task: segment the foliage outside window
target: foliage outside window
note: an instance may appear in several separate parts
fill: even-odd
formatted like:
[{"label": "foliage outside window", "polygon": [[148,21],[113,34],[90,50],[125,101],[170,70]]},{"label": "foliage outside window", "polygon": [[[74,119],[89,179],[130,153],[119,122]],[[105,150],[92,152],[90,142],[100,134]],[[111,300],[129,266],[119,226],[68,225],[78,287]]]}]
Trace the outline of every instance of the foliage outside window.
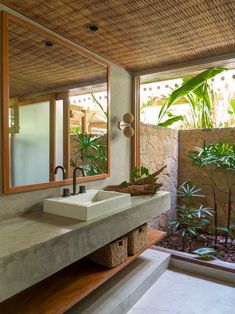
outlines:
[{"label": "foliage outside window", "polygon": [[235,70],[227,70],[223,68],[211,68],[193,77],[187,77],[165,81],[157,82],[154,80],[151,82],[141,84],[140,91],[140,102],[141,122],[160,126],[177,128],[182,129],[208,128],[223,127],[233,127],[235,123]]}]

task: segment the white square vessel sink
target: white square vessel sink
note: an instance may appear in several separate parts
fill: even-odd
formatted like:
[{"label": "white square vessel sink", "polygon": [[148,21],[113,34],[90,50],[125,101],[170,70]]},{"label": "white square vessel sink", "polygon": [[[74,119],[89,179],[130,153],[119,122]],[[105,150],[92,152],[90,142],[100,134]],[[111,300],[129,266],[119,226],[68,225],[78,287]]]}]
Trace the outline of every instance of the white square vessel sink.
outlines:
[{"label": "white square vessel sink", "polygon": [[43,208],[44,212],[58,215],[71,218],[87,221],[112,212],[126,207],[131,204],[131,199],[130,194],[98,190],[87,190],[87,192],[83,194],[74,195],[67,197],[62,197],[47,199],[44,200]]}]

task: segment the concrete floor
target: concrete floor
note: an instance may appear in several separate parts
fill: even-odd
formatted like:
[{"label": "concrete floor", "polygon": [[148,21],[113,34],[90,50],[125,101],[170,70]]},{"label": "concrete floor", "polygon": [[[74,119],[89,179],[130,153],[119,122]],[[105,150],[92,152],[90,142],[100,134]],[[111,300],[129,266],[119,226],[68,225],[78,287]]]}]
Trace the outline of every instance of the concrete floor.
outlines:
[{"label": "concrete floor", "polygon": [[127,314],[235,314],[235,282],[234,287],[218,282],[209,281],[208,279],[202,279],[186,273],[182,273],[172,270],[166,270],[164,273],[156,282],[135,305]]}]

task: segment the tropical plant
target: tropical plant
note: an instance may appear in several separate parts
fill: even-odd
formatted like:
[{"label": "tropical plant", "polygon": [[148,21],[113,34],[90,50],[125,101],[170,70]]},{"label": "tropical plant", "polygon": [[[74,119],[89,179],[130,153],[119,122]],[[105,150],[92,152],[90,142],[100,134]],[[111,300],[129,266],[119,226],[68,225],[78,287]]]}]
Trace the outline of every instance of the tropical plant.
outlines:
[{"label": "tropical plant", "polygon": [[232,187],[235,183],[234,181],[235,167],[235,145],[228,143],[224,142],[220,142],[216,144],[207,144],[204,142],[202,147],[196,148],[190,151],[188,156],[192,159],[193,165],[197,166],[202,167],[206,170],[211,181],[213,197],[215,216],[214,223],[215,221],[215,244],[217,241],[217,231],[222,231],[220,226],[218,228],[217,219],[217,213],[216,188],[216,180],[215,176],[219,169],[223,172],[226,184],[226,187],[228,195],[227,221],[227,226],[222,228],[227,229],[226,238],[226,244],[227,244],[231,222],[232,208]]},{"label": "tropical plant", "polygon": [[102,105],[98,100],[93,93],[91,93],[92,99],[94,104],[98,105],[98,106],[106,117],[108,117],[108,114],[104,109]]},{"label": "tropical plant", "polygon": [[214,255],[216,254],[216,250],[213,248],[205,247],[201,247],[203,248],[199,248],[192,252],[195,254],[199,255],[200,257],[200,259],[207,260],[212,260],[217,258]]},{"label": "tropical plant", "polygon": [[194,150],[189,151],[189,155],[188,155],[192,160],[193,165],[204,168],[211,183],[211,186],[213,198],[214,221],[215,239],[215,244],[217,241],[217,237],[218,217],[218,207],[216,197],[216,185],[215,174],[216,166],[213,162],[214,159],[211,152],[212,150],[212,146],[208,144],[207,146],[205,142],[203,142],[203,147],[199,147],[192,149]]},{"label": "tropical plant", "polygon": [[165,127],[169,126],[178,121],[183,121],[187,124],[190,124],[186,117],[181,115],[174,115],[171,110],[173,104],[178,100],[182,98],[186,99],[189,103],[193,122],[192,127],[195,128],[209,128],[213,127],[213,102],[215,98],[213,89],[209,86],[208,81],[209,80],[227,69],[214,67],[202,72],[196,76],[183,79],[183,85],[173,91],[164,104],[161,108],[158,116],[158,120],[157,125]]},{"label": "tropical plant", "polygon": [[184,200],[186,200],[186,204],[177,206],[176,213],[177,214],[176,218],[170,220],[170,225],[174,226],[180,233],[182,238],[182,243],[183,251],[185,250],[185,246],[187,239],[191,245],[192,237],[198,236],[198,230],[204,227],[209,224],[210,220],[213,216],[213,212],[210,208],[204,207],[201,205],[197,208],[193,208],[193,201],[195,197],[202,197],[204,196],[198,193],[202,190],[197,188],[192,184],[190,179],[182,184],[179,188],[178,193],[178,197]]},{"label": "tropical plant", "polygon": [[229,98],[230,109],[228,111],[229,114],[233,116],[235,115],[235,99],[233,99]]},{"label": "tropical plant", "polygon": [[82,164],[86,169],[87,174],[90,175],[98,174],[107,172],[107,146],[104,142],[104,138],[101,136],[89,134],[77,134],[73,139],[74,144],[73,149],[73,158],[71,158],[70,163],[71,166],[74,167]]},{"label": "tropical plant", "polygon": [[77,127],[73,127],[71,130],[70,135],[75,135],[75,136],[82,133],[82,131],[81,126],[75,126]]},{"label": "tropical plant", "polygon": [[233,242],[235,239],[235,216],[231,216],[230,219],[230,223],[228,227],[228,223],[226,226],[221,226],[217,228],[218,231],[224,234],[225,234],[226,239],[226,243],[227,245],[228,238],[229,236],[231,240],[231,244],[233,244]]}]

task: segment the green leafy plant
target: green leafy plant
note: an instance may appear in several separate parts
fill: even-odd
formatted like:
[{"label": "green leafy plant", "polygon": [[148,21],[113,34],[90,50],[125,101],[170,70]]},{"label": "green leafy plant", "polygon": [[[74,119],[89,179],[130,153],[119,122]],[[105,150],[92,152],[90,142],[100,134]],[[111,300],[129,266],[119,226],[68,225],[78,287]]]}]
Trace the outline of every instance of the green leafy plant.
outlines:
[{"label": "green leafy plant", "polygon": [[209,224],[210,220],[213,216],[213,211],[209,208],[203,207],[201,204],[198,208],[194,208],[192,204],[195,197],[204,197],[200,194],[197,193],[201,190],[197,188],[188,180],[181,185],[178,191],[178,197],[186,201],[186,204],[182,205],[178,205],[176,210],[177,216],[170,221],[170,225],[174,226],[181,235],[182,239],[183,252],[185,249],[185,244],[187,240],[191,243],[192,237],[196,237],[198,234],[198,230]]},{"label": "green leafy plant", "polygon": [[[226,242],[226,246],[227,244],[229,236],[231,240],[231,244],[232,246],[234,239],[235,241],[235,223],[230,223],[229,227],[228,225],[224,227],[223,226],[217,227],[217,230],[221,233],[225,234]],[[231,217],[230,221],[235,222],[235,217]]]},{"label": "green leafy plant", "polygon": [[108,186],[105,188],[106,190],[122,192],[126,193],[130,193],[132,195],[148,195],[146,194],[154,195],[159,189],[162,185],[162,184],[157,182],[158,178],[158,177],[161,173],[166,167],[165,165],[153,173],[150,173],[150,170],[147,168],[143,166],[139,168],[135,167],[131,170],[131,178],[130,182],[125,181],[118,185],[114,185]]},{"label": "green leafy plant", "polygon": [[102,105],[97,99],[93,93],[91,93],[92,99],[95,104],[98,105],[98,106],[106,117],[108,117],[108,114],[104,109]]},{"label": "green leafy plant", "polygon": [[229,99],[230,108],[229,113],[231,115],[235,115],[235,99]]},{"label": "green leafy plant", "polygon": [[213,198],[215,215],[214,223],[215,229],[215,244],[217,241],[218,221],[217,217],[218,213],[218,207],[216,199],[216,180],[215,176],[219,168],[223,173],[225,178],[226,186],[228,197],[227,220],[227,225],[226,244],[227,244],[231,222],[232,206],[232,187],[235,183],[234,181],[235,167],[235,145],[225,142],[221,142],[214,144],[207,144],[204,142],[202,147],[196,148],[190,151],[188,156],[192,159],[193,165],[204,168],[207,172],[209,179],[210,177],[211,182]]},{"label": "green leafy plant", "polygon": [[82,165],[87,168],[85,169],[88,175],[92,175],[99,174],[107,172],[107,146],[104,142],[103,136],[94,135],[90,134],[77,134],[77,136],[73,138],[74,145],[73,150],[73,159],[72,157],[69,164],[73,167],[83,164]]},{"label": "green leafy plant", "polygon": [[209,128],[213,127],[212,111],[213,109],[213,102],[215,98],[214,92],[208,84],[208,80],[214,77],[227,69],[214,67],[207,70],[201,73],[194,77],[186,78],[183,79],[183,85],[173,91],[164,104],[161,108],[158,116],[158,120],[157,125],[160,126],[167,127],[180,120],[184,121],[186,124],[190,124],[184,116],[180,115],[174,115],[171,110],[172,105],[178,100],[182,98],[186,99],[189,103],[193,122],[192,128]]},{"label": "green leafy plant", "polygon": [[[152,187],[152,195],[154,195],[159,189],[162,185],[161,183],[157,183],[156,180],[157,180],[157,176],[164,170],[166,166],[163,167],[159,170],[152,174],[150,174],[150,170],[147,168],[143,166],[139,167],[141,168],[134,167],[131,171],[131,175],[130,173],[132,185],[133,184],[139,185],[146,184],[150,184]],[[125,181],[124,183],[121,184],[125,184]]]},{"label": "green leafy plant", "polygon": [[136,167],[134,167],[131,171],[131,179],[134,180],[140,179],[141,177],[145,176],[149,176],[150,173],[148,168],[142,166],[140,169]]},{"label": "green leafy plant", "polygon": [[207,260],[212,260],[217,258],[214,255],[216,254],[216,250],[213,248],[205,247],[201,247],[203,248],[199,248],[192,252],[195,254],[199,255],[200,257],[200,259]]},{"label": "green leafy plant", "polygon": [[77,127],[73,127],[71,131],[70,135],[77,135],[82,133],[82,131],[81,126],[75,126]]},{"label": "green leafy plant", "polygon": [[201,194],[197,194],[202,190],[195,187],[197,186],[191,184],[193,183],[189,180],[182,184],[178,190],[178,197],[180,197],[185,198],[188,202],[192,203],[194,197],[205,197]]},{"label": "green leafy plant", "polygon": [[200,167],[204,168],[207,173],[208,178],[210,179],[212,191],[213,198],[213,202],[214,218],[215,242],[216,244],[217,240],[217,236],[218,218],[217,220],[218,214],[218,207],[216,197],[216,186],[215,175],[216,165],[214,162],[213,152],[212,154],[213,147],[211,145],[207,145],[204,141],[203,143],[203,147],[199,147],[192,149],[194,150],[189,151],[188,157],[190,157],[194,166]]}]

